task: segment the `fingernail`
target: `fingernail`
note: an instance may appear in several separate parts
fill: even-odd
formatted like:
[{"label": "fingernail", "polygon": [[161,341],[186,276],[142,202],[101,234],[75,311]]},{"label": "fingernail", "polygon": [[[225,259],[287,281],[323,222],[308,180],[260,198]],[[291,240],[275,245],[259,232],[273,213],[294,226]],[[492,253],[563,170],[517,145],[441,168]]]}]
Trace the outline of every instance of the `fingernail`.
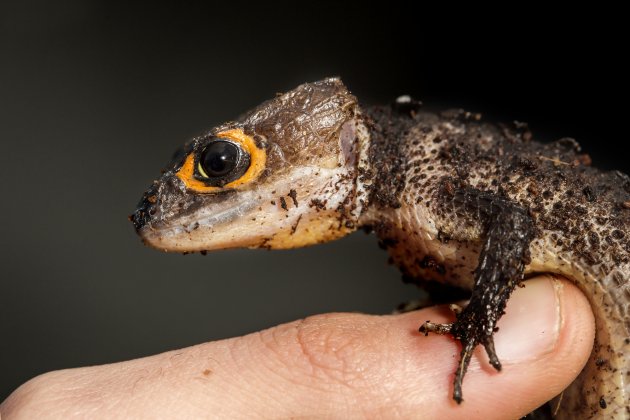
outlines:
[{"label": "fingernail", "polygon": [[557,343],[561,325],[561,315],[559,295],[562,284],[549,276],[544,276],[525,282],[525,288],[517,287],[507,304],[506,313],[498,322],[499,331],[495,335],[495,346],[497,354],[502,362],[519,362],[536,359],[543,355],[553,351]]}]

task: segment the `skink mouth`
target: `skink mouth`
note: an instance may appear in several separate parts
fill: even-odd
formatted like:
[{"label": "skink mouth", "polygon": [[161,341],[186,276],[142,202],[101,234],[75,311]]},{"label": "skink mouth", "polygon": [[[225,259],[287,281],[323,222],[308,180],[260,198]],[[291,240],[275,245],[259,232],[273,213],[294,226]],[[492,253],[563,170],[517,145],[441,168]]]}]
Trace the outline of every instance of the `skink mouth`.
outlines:
[{"label": "skink mouth", "polygon": [[253,209],[259,205],[257,202],[248,201],[224,208],[218,208],[212,212],[208,212],[204,215],[199,215],[193,218],[189,218],[184,217],[169,224],[163,223],[157,223],[157,227],[154,223],[145,224],[136,229],[146,242],[158,238],[164,241],[181,238],[184,235],[190,234],[200,229],[208,231],[215,229],[219,229],[233,221],[245,217]]},{"label": "skink mouth", "polygon": [[[244,220],[256,208],[263,206],[258,200],[261,192],[228,190],[210,194],[188,194],[174,177],[168,176],[156,181],[143,195],[134,211],[129,217],[137,233],[146,245],[163,250],[184,252],[203,247],[222,248],[229,247],[231,239],[226,232],[239,230],[239,224],[232,224],[236,220]],[[244,232],[239,232],[232,237],[244,236]]]}]

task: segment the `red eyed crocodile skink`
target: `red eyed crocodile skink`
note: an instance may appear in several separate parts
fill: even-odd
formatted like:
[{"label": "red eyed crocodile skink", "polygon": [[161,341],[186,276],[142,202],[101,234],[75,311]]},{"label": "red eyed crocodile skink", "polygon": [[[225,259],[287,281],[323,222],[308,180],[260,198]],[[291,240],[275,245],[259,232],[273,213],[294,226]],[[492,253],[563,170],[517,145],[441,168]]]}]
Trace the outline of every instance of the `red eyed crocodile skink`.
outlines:
[{"label": "red eyed crocodile skink", "polygon": [[339,79],[331,78],[304,84],[253,109],[234,122],[224,123],[183,145],[161,176],[146,192],[131,219],[145,243],[165,251],[191,252],[240,247],[277,249],[299,247],[333,240],[361,228],[374,230],[406,278],[420,282],[435,281],[472,291],[469,303],[451,324],[423,324],[420,331],[449,333],[462,343],[461,362],[455,376],[454,399],[462,402],[462,382],[474,347],[483,345],[494,368],[500,369],[500,356],[494,352],[493,333],[512,291],[525,277],[542,272],[557,273],[576,282],[589,299],[596,318],[596,338],[591,357],[580,375],[555,403],[558,418],[630,418],[630,177],[618,171],[604,172],[590,166],[590,159],[573,139],[566,138],[547,144],[535,142],[525,124],[496,125],[480,121],[480,116],[459,110],[436,113],[426,112],[410,97],[400,97],[391,106],[362,107]]}]

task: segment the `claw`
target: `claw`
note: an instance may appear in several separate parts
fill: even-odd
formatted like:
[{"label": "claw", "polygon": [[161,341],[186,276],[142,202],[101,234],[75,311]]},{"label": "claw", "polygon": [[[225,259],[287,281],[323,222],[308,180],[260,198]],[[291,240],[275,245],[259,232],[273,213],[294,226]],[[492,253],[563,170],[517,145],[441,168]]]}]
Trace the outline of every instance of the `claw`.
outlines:
[{"label": "claw", "polygon": [[489,358],[489,362],[497,371],[501,371],[501,364],[495,351],[494,342],[492,335],[486,335],[483,330],[494,331],[491,327],[484,327],[487,323],[470,315],[470,309],[466,310],[456,305],[452,305],[451,310],[456,313],[457,319],[454,323],[440,324],[434,323],[427,321],[419,327],[419,331],[427,336],[430,332],[442,335],[447,334],[451,334],[462,346],[459,365],[455,374],[454,383],[453,398],[459,405],[463,400],[462,384],[474,350],[478,344],[482,344]]},{"label": "claw", "polygon": [[431,332],[436,333],[442,335],[450,333],[453,323],[443,324],[438,324],[434,323],[427,321],[419,327],[419,332],[423,333],[426,337]]},{"label": "claw", "polygon": [[502,367],[495,350],[494,345],[493,337],[491,336],[485,340],[484,347],[489,358],[490,363],[497,371],[501,371]]},{"label": "claw", "polygon": [[470,342],[462,343],[463,347],[460,356],[460,362],[455,375],[454,384],[453,399],[459,404],[461,404],[463,400],[462,386],[463,380],[473,353],[474,348],[476,347],[477,343],[473,341],[468,341]]}]

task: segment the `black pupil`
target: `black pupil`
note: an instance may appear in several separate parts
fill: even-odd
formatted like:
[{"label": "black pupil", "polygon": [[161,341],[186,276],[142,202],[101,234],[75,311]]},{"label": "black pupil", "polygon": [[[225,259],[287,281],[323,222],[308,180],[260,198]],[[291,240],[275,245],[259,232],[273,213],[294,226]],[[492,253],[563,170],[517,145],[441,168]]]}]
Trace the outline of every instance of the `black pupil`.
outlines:
[{"label": "black pupil", "polygon": [[206,147],[200,159],[201,166],[209,177],[219,177],[227,174],[234,170],[238,163],[239,153],[237,146],[232,143],[225,141],[215,141]]}]

